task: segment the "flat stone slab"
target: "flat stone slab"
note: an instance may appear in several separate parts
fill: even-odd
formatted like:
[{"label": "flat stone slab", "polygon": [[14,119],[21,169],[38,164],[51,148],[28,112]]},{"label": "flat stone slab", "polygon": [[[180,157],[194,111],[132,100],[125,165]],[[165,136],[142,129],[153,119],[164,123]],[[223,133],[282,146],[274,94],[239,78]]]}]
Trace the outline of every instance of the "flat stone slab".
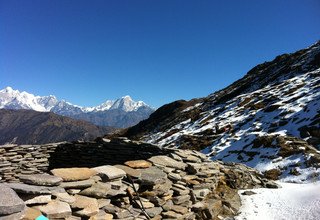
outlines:
[{"label": "flat stone slab", "polygon": [[126,165],[130,167],[135,169],[144,168],[148,168],[152,166],[153,165],[149,162],[145,160],[132,160],[134,161],[129,161],[125,162],[125,166]]},{"label": "flat stone slab", "polygon": [[113,215],[105,212],[106,211],[100,210],[99,213],[91,217],[90,220],[111,220],[113,219]]},{"label": "flat stone slab", "polygon": [[67,189],[82,189],[87,188],[91,186],[95,183],[95,181],[91,179],[87,179],[89,180],[76,181],[70,182],[62,182],[60,185],[60,187]]},{"label": "flat stone slab", "polygon": [[68,203],[63,202],[54,200],[46,205],[42,206],[35,206],[34,208],[39,210],[46,215],[49,219],[60,218],[66,218],[71,216],[71,209]]},{"label": "flat stone slab", "polygon": [[25,204],[29,205],[40,204],[46,204],[50,202],[51,202],[51,195],[23,195],[22,198],[25,202]]},{"label": "flat stone slab", "polygon": [[105,165],[106,166],[101,166],[93,168],[91,169],[94,170],[100,177],[105,178],[107,178],[107,180],[110,180],[122,178],[127,175],[126,174],[123,170],[116,167],[115,166]]},{"label": "flat stone slab", "polygon": [[22,183],[6,183],[5,185],[9,187],[15,191],[15,192],[20,193],[36,195],[49,194],[61,192],[65,192],[65,190],[63,188],[59,187],[52,187],[40,186],[30,185]]},{"label": "flat stone slab", "polygon": [[167,175],[160,169],[156,167],[149,167],[151,168],[143,169],[141,172],[141,176],[140,178],[142,182],[142,184],[147,185],[154,185],[164,183],[166,182]]},{"label": "flat stone slab", "polygon": [[55,169],[51,170],[51,173],[56,176],[60,177],[64,180],[62,181],[73,181],[86,180],[90,178],[92,176],[96,174],[96,173],[93,169],[85,168],[62,168],[58,169]]},{"label": "flat stone slab", "polygon": [[132,177],[139,178],[141,175],[141,171],[132,168],[124,165],[115,165],[115,167],[116,167],[123,170],[126,174]]},{"label": "flat stone slab", "polygon": [[21,182],[34,185],[45,186],[56,186],[60,184],[63,180],[62,178],[55,176],[47,174],[36,174],[32,175],[20,175],[19,178]]},{"label": "flat stone slab", "polygon": [[55,196],[57,200],[68,203],[69,204],[71,204],[75,202],[75,200],[74,196],[72,196],[67,193],[55,193],[54,196]]},{"label": "flat stone slab", "polygon": [[[89,188],[85,189],[78,194],[82,195],[97,198],[107,198],[118,195],[124,195],[126,194],[125,190],[127,189],[123,186],[118,184],[109,183],[105,183],[99,182],[97,183],[96,183]],[[113,188],[117,188],[118,189],[113,189]]]},{"label": "flat stone slab", "polygon": [[14,190],[13,190],[9,187],[3,184],[0,184],[0,215],[9,215],[15,213],[17,213],[23,211],[25,207],[25,204],[23,200],[19,198],[19,197]]},{"label": "flat stone slab", "polygon": [[90,217],[94,215],[98,214],[99,210],[99,205],[97,199],[79,195],[75,195],[75,202],[71,204],[72,209],[77,209],[79,210],[74,213],[78,216],[86,217]]},{"label": "flat stone slab", "polygon": [[39,210],[32,208],[27,207],[25,214],[23,218],[23,220],[34,220],[38,217],[42,215],[42,214]]},{"label": "flat stone slab", "polygon": [[19,220],[23,218],[25,214],[25,208],[24,210],[19,212],[8,215],[2,216],[0,216],[0,220]]},{"label": "flat stone slab", "polygon": [[161,166],[174,168],[184,170],[186,168],[186,164],[182,162],[177,161],[167,156],[162,155],[158,156],[154,156],[149,159],[147,159],[155,165],[159,165]]}]

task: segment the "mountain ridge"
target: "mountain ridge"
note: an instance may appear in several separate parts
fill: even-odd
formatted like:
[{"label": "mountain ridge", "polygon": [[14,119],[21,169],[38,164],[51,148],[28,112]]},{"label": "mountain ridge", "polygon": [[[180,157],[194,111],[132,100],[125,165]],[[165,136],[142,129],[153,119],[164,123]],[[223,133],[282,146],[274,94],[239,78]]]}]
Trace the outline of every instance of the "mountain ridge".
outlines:
[{"label": "mountain ridge", "polygon": [[38,112],[33,110],[17,109],[0,109],[0,131],[1,135],[0,140],[0,144],[12,143],[19,144],[44,144],[65,141],[71,141],[82,140],[89,141],[94,139],[99,136],[103,135],[106,133],[114,131],[114,129],[109,127],[100,127],[85,121],[77,120],[50,112]]},{"label": "mountain ridge", "polygon": [[[21,92],[10,87],[0,90],[0,109],[28,109],[43,112],[53,112],[60,115],[71,117],[71,118],[85,120],[100,126],[127,127],[137,124],[140,120],[145,119],[154,111],[154,109],[142,101],[135,101],[128,95],[116,100],[108,100],[98,106],[90,107],[82,107],[63,100],[58,100],[54,95],[44,96],[38,96],[25,92],[26,91]],[[116,116],[119,120],[113,121],[102,120],[101,118],[111,118]],[[124,119],[129,118],[127,121]],[[103,117],[99,116],[103,114]]]},{"label": "mountain ridge", "polygon": [[176,148],[199,150],[211,156],[213,160],[221,160],[227,162],[239,162],[258,169],[262,172],[267,172],[274,169],[277,174],[277,178],[287,181],[308,181],[315,176],[320,176],[320,115],[320,41],[309,47],[290,54],[278,55],[274,60],[260,64],[250,70],[245,76],[223,89],[204,97],[187,101],[181,100],[162,106],[147,119],[121,133],[120,135],[154,144]]}]

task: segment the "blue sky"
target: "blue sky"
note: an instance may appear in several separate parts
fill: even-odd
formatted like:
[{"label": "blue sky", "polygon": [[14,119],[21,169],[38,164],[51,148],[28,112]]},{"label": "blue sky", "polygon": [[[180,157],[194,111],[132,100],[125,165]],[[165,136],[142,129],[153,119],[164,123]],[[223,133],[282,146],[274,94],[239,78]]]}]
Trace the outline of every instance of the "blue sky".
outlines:
[{"label": "blue sky", "polygon": [[8,86],[40,95],[54,94],[61,99],[65,99],[75,104],[86,106],[98,105],[107,99],[114,99],[128,94],[136,100],[141,100],[156,107],[178,99],[188,99],[205,96],[228,85],[241,77],[253,67],[262,62],[270,60],[279,54],[292,52],[310,45],[320,39],[320,0],[272,0],[268,1],[246,0],[242,1],[170,0],[55,0],[0,0],[0,88]]}]

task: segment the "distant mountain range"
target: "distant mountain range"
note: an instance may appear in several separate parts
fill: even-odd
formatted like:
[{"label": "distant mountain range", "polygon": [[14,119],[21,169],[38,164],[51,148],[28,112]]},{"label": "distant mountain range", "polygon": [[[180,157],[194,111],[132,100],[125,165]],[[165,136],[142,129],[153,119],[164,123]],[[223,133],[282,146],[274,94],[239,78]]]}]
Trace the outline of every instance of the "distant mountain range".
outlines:
[{"label": "distant mountain range", "polygon": [[36,96],[25,91],[21,92],[10,87],[6,87],[5,89],[0,90],[0,109],[23,109],[34,110],[40,112],[53,112],[60,115],[71,117],[71,118],[84,120],[100,126],[107,126],[121,128],[132,126],[145,119],[154,111],[154,109],[142,101],[133,101],[129,95],[116,100],[109,100],[95,107],[83,107],[71,104],[71,103],[64,100],[58,100],[54,95],[46,96]]},{"label": "distant mountain range", "polygon": [[51,112],[36,112],[38,111],[19,109],[20,110],[4,109],[0,109],[0,144],[10,143],[23,144],[40,144],[67,141],[83,140],[88,141],[115,130],[112,128],[97,126],[85,121],[77,120],[67,117],[58,115]]}]

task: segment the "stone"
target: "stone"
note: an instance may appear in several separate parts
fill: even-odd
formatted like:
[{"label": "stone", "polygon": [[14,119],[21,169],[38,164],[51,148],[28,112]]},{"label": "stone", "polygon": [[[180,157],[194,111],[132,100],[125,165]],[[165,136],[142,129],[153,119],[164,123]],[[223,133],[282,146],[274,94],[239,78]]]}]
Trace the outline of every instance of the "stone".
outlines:
[{"label": "stone", "polygon": [[[142,204],[145,209],[153,208],[154,206],[154,204],[148,201],[141,201]],[[140,204],[140,201],[138,200],[135,201],[139,204]]]},{"label": "stone", "polygon": [[181,180],[181,176],[179,174],[173,173],[169,173],[168,176],[168,178],[174,181],[178,181]]},{"label": "stone", "polygon": [[22,199],[19,198],[15,191],[14,191],[10,188],[7,186],[3,184],[0,184],[0,216],[3,215],[9,215],[11,214],[20,212],[24,210],[25,206],[25,204]]},{"label": "stone", "polygon": [[128,175],[135,178],[139,178],[141,175],[141,171],[140,171],[136,169],[134,169],[130,167],[122,165],[116,165],[114,166],[122,170]]},{"label": "stone", "polygon": [[26,205],[45,204],[46,204],[50,202],[51,200],[51,195],[28,195],[24,194],[22,197],[22,195],[20,196],[24,201]]},{"label": "stone", "polygon": [[188,195],[183,195],[181,196],[173,197],[172,201],[173,201],[174,204],[178,205],[183,203],[186,202],[190,201],[190,196]]},{"label": "stone", "polygon": [[35,185],[44,186],[55,186],[59,185],[62,181],[62,178],[55,176],[47,174],[35,174],[31,175],[20,175],[19,178],[23,183]]},{"label": "stone", "polygon": [[190,191],[189,189],[185,189],[185,190],[175,187],[172,187],[173,192],[174,190],[175,195],[187,195],[191,192]]},{"label": "stone", "polygon": [[108,180],[120,179],[127,175],[126,174],[123,170],[116,167],[115,166],[105,165],[106,166],[101,166],[93,168],[91,169],[93,170],[102,178],[106,178]]},{"label": "stone", "polygon": [[141,175],[140,180],[141,180],[143,185],[153,185],[160,184],[166,182],[166,179],[167,175],[160,169],[156,167],[149,167],[151,168],[144,169],[141,171]]},{"label": "stone", "polygon": [[120,211],[120,208],[111,204],[104,206],[102,209],[107,213],[115,214],[116,212]]},{"label": "stone", "polygon": [[55,196],[57,200],[68,203],[69,204],[71,204],[75,202],[75,197],[70,195],[67,193],[55,193],[54,196]]},{"label": "stone", "polygon": [[128,210],[126,209],[123,209],[119,210],[119,211],[115,213],[115,215],[117,219],[125,219],[131,217],[133,217],[132,213]]},{"label": "stone", "polygon": [[256,194],[255,192],[251,191],[245,191],[240,194],[242,195],[247,195],[248,196]]},{"label": "stone", "polygon": [[26,210],[25,214],[23,218],[23,220],[34,220],[38,217],[42,215],[42,213],[38,210],[33,208],[27,207]]},{"label": "stone", "polygon": [[79,189],[68,189],[67,191],[69,194],[74,195],[79,193],[82,191]]},{"label": "stone", "polygon": [[160,215],[163,210],[161,207],[153,207],[151,208],[146,208],[145,210],[148,215],[152,218],[158,215]]},{"label": "stone", "polygon": [[96,183],[89,188],[83,190],[78,194],[96,198],[107,198],[118,195],[124,195],[126,194],[125,189],[126,191],[126,187],[122,186],[120,186],[120,189],[112,189],[112,184],[110,183],[105,183],[100,182]]},{"label": "stone", "polygon": [[177,213],[173,211],[169,211],[165,212],[162,212],[162,216],[165,218],[172,219],[179,219],[183,216],[182,215]]},{"label": "stone", "polygon": [[167,180],[163,183],[154,185],[152,191],[156,193],[156,195],[163,195],[168,192],[171,188],[172,186],[172,182],[169,180]]},{"label": "stone", "polygon": [[103,208],[105,206],[109,205],[111,201],[110,199],[98,199],[98,201],[99,209]]},{"label": "stone", "polygon": [[161,166],[174,168],[184,170],[186,168],[186,164],[182,162],[177,161],[167,156],[162,155],[158,156],[154,156],[149,159],[147,159],[155,165],[159,165]]},{"label": "stone", "polygon": [[62,181],[76,181],[89,179],[92,176],[96,174],[96,173],[93,169],[85,168],[58,168],[60,169],[55,169],[51,170],[51,173],[56,176],[60,177],[64,180]]},{"label": "stone", "polygon": [[89,180],[76,181],[70,182],[62,182],[60,185],[60,187],[67,189],[82,189],[87,188],[91,186],[95,183],[95,181],[91,179],[87,179]]},{"label": "stone", "polygon": [[71,204],[71,208],[74,209],[82,209],[74,212],[75,215],[83,217],[90,217],[95,215],[98,214],[99,210],[99,207],[98,202],[96,199],[84,196],[79,195],[75,195],[74,198],[75,198],[75,202]]},{"label": "stone", "polygon": [[125,162],[125,166],[126,165],[132,168],[137,169],[141,168],[142,169],[151,167],[152,165],[151,163],[145,160],[132,160],[134,161],[129,161]]},{"label": "stone", "polygon": [[192,155],[189,155],[185,158],[183,158],[183,161],[188,162],[193,162],[197,163],[201,162],[201,159],[197,157]]},{"label": "stone", "polygon": [[38,195],[45,194],[49,194],[61,192],[65,192],[65,190],[63,188],[59,187],[38,186],[25,184],[23,183],[6,183],[6,185],[18,193],[29,194]]},{"label": "stone", "polygon": [[80,217],[71,215],[71,216],[68,217],[63,220],[82,220],[82,218]]},{"label": "stone", "polygon": [[8,215],[0,216],[0,220],[13,220],[22,219],[25,214],[25,209],[19,212]]},{"label": "stone", "polygon": [[194,196],[198,199],[202,199],[206,196],[212,191],[206,188],[203,189],[199,189],[193,190],[193,192]]},{"label": "stone", "polygon": [[71,216],[71,209],[68,203],[63,202],[55,200],[51,202],[46,205],[42,206],[35,206],[34,208],[38,209],[39,210],[46,215],[49,219],[60,218],[66,218]]},{"label": "stone", "polygon": [[168,211],[171,210],[174,204],[173,204],[172,200],[168,200],[162,207],[164,211]]},{"label": "stone", "polygon": [[106,211],[100,210],[98,214],[95,215],[90,217],[89,220],[111,220],[113,219],[113,215],[105,212]]},{"label": "stone", "polygon": [[173,211],[177,213],[184,214],[188,213],[189,209],[188,211],[188,208],[182,206],[174,205],[173,205],[171,209]]}]

